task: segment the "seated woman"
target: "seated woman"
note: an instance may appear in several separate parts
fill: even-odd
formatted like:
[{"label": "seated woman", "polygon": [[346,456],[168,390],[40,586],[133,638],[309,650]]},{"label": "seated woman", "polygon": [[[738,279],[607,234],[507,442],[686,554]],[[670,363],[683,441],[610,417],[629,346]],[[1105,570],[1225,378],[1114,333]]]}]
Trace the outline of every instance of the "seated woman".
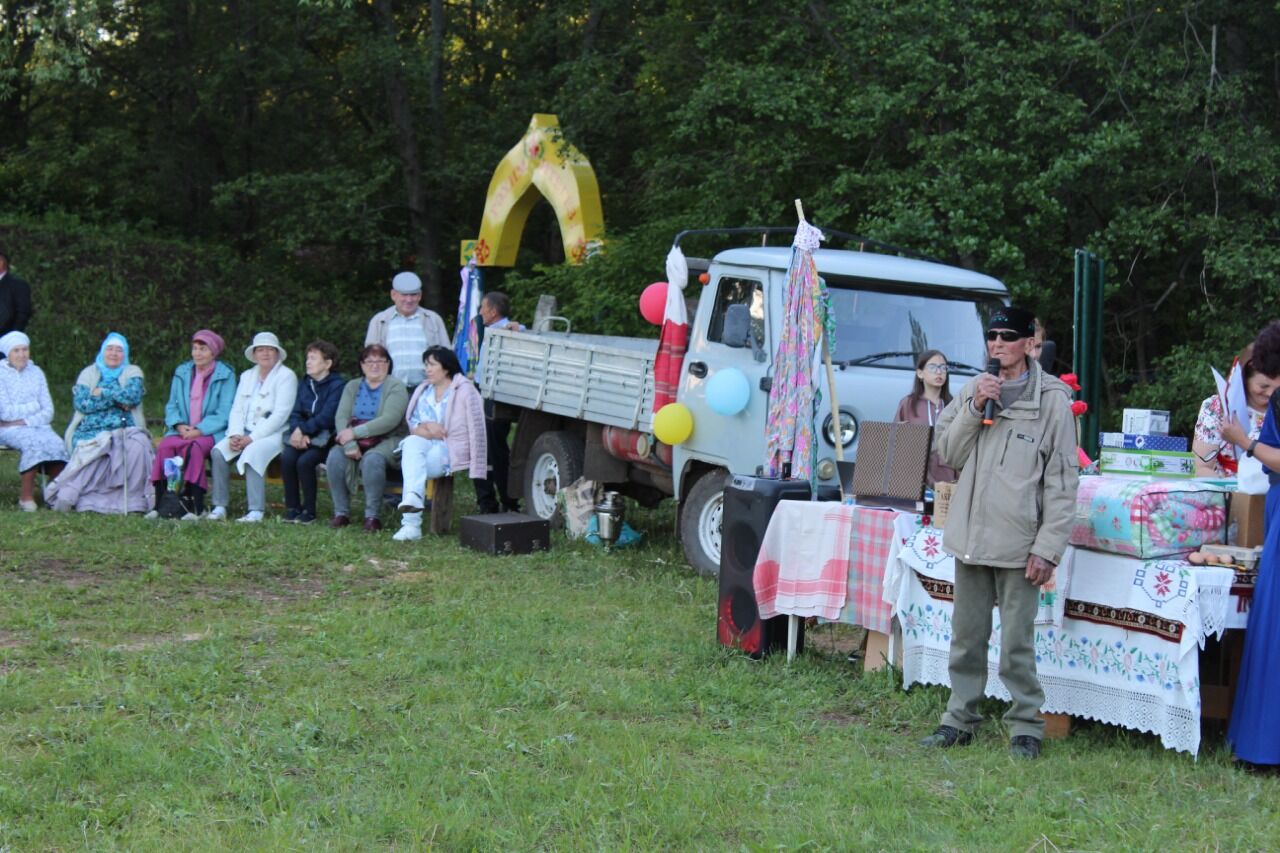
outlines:
[{"label": "seated woman", "polygon": [[416,388],[408,406],[406,420],[411,433],[401,442],[401,465],[403,473],[402,527],[393,537],[400,542],[421,539],[426,480],[448,476],[452,472],[468,468],[473,483],[482,484],[487,476],[486,426],[482,399],[474,384],[463,372],[455,353],[446,347],[432,346],[423,353],[425,381]]},{"label": "seated woman", "polygon": [[[1235,477],[1239,465],[1237,447],[1223,437],[1224,416],[1222,400],[1216,393],[1203,401],[1194,431],[1192,450],[1195,455],[1196,477],[1225,478]],[[1271,394],[1280,386],[1280,376],[1269,376],[1256,369],[1252,343],[1238,355],[1238,364],[1243,373],[1247,414],[1247,422],[1241,424],[1250,440],[1257,438],[1260,433]]]},{"label": "seated woman", "polygon": [[363,378],[350,380],[344,388],[335,417],[336,437],[326,461],[327,476],[334,505],[334,515],[329,526],[337,528],[350,524],[350,495],[360,480],[365,492],[364,531],[377,532],[383,527],[378,516],[382,504],[388,464],[394,464],[394,451],[403,432],[408,393],[403,382],[390,374],[391,360],[388,351],[380,344],[369,344],[362,349],[359,357]]},{"label": "seated woman", "polygon": [[[191,359],[179,365],[175,371],[165,412],[167,431],[157,449],[151,473],[157,507],[168,487],[164,473],[164,460],[173,457],[183,458],[182,478],[190,498],[189,510],[181,520],[197,520],[203,512],[204,496],[209,489],[205,463],[215,444],[225,436],[235,390],[235,375],[231,367],[217,359],[226,346],[223,339],[212,330],[204,329],[192,335]],[[159,514],[154,510],[147,516],[154,517]]]},{"label": "seated woman", "polygon": [[297,376],[283,364],[287,354],[274,333],[259,332],[245,351],[245,358],[256,365],[241,375],[232,407],[226,434],[214,448],[212,454],[213,508],[208,516],[210,520],[225,520],[230,493],[230,460],[238,459],[237,470],[246,480],[248,512],[237,521],[255,523],[263,519],[266,506],[265,475],[269,464],[282,450],[282,434],[297,392]]},{"label": "seated woman", "polygon": [[343,391],[343,377],[335,371],[339,352],[334,345],[324,340],[315,340],[306,347],[306,377],[298,384],[297,393],[285,432],[286,436],[281,458],[281,465],[286,507],[285,522],[307,524],[315,521],[317,489],[316,467],[324,460],[333,438],[336,411]]},{"label": "seated woman", "polygon": [[50,427],[54,411],[45,376],[39,367],[30,360],[30,339],[22,331],[12,331],[0,337],[0,353],[5,357],[0,362],[0,447],[8,447],[20,451],[18,469],[21,476],[20,508],[28,513],[36,511],[34,488],[35,477],[39,469],[56,476],[62,469],[68,455],[62,441]]},{"label": "seated woman", "polygon": [[46,489],[46,503],[60,511],[87,511],[108,514],[147,511],[153,503],[149,476],[154,453],[143,410],[144,378],[142,370],[129,362],[129,345],[124,336],[112,331],[104,340],[95,361],[81,371],[71,392],[75,412],[66,432],[66,445],[71,454],[67,468]]},{"label": "seated woman", "polygon": [[[915,362],[915,379],[911,393],[901,400],[894,417],[894,422],[934,424],[944,408],[951,402],[952,396],[948,386],[949,374],[947,359],[940,351],[931,349],[920,353]],[[958,478],[956,470],[944,464],[935,450],[931,455],[927,475],[927,485],[931,488],[938,482],[956,482]]]}]

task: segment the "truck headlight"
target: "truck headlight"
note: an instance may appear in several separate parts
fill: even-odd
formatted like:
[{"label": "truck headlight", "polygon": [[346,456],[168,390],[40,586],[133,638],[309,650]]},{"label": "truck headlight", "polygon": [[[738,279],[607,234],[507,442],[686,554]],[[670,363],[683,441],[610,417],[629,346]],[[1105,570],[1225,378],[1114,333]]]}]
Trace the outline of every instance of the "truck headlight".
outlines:
[{"label": "truck headlight", "polygon": [[[840,446],[847,447],[855,441],[858,433],[858,422],[852,413],[841,409],[839,413],[840,423]],[[832,415],[828,415],[823,423],[822,434],[825,439],[832,447],[836,446],[836,439]]]}]

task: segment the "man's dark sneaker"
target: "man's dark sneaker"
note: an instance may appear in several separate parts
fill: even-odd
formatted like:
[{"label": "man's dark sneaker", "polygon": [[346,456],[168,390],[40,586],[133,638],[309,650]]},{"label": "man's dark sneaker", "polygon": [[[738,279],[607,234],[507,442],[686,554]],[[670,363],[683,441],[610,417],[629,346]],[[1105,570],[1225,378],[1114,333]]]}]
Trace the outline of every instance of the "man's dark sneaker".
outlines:
[{"label": "man's dark sneaker", "polygon": [[316,519],[316,515],[304,509],[299,511],[297,516],[294,521],[298,524],[312,524]]},{"label": "man's dark sneaker", "polygon": [[973,735],[971,731],[965,731],[946,725],[940,725],[933,733],[919,742],[921,746],[946,748],[967,745],[972,741]]},{"label": "man's dark sneaker", "polygon": [[341,528],[350,525],[350,519],[347,515],[339,514],[333,516],[329,523],[330,528]]},{"label": "man's dark sneaker", "polygon": [[298,508],[289,508],[282,519],[283,522],[288,523],[296,523],[301,512]]},{"label": "man's dark sneaker", "polygon": [[1010,745],[1010,752],[1013,757],[1024,759],[1035,759],[1039,757],[1041,745],[1041,740],[1032,736],[1023,735],[1012,737]]}]

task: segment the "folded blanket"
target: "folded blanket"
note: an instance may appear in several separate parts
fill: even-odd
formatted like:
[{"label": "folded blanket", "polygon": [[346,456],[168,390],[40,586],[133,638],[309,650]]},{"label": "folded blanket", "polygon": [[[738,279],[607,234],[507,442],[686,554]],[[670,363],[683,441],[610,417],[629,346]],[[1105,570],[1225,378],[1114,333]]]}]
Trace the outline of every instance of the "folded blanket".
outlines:
[{"label": "folded blanket", "polygon": [[1197,481],[1172,482],[1125,477],[1091,476],[1080,478],[1070,543],[1086,548],[1145,559],[1186,553],[1198,549],[1202,544],[1225,542],[1227,515],[1225,490],[1220,486]]}]

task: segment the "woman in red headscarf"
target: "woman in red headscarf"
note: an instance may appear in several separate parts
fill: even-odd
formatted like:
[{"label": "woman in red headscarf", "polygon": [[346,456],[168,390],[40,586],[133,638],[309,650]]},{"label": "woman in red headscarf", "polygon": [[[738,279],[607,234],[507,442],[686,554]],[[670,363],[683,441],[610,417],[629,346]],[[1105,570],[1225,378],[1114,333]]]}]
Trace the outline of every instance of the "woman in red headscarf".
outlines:
[{"label": "woman in red headscarf", "polygon": [[[184,459],[181,476],[189,499],[182,520],[196,520],[203,512],[208,483],[205,464],[215,443],[222,439],[227,427],[236,389],[236,377],[233,368],[217,359],[225,347],[223,338],[211,330],[203,329],[194,334],[191,340],[191,359],[176,367],[165,412],[167,431],[157,449],[150,480],[155,484],[157,510],[167,489],[164,465],[166,459],[177,457]],[[155,517],[159,513],[154,509],[147,517]]]}]

